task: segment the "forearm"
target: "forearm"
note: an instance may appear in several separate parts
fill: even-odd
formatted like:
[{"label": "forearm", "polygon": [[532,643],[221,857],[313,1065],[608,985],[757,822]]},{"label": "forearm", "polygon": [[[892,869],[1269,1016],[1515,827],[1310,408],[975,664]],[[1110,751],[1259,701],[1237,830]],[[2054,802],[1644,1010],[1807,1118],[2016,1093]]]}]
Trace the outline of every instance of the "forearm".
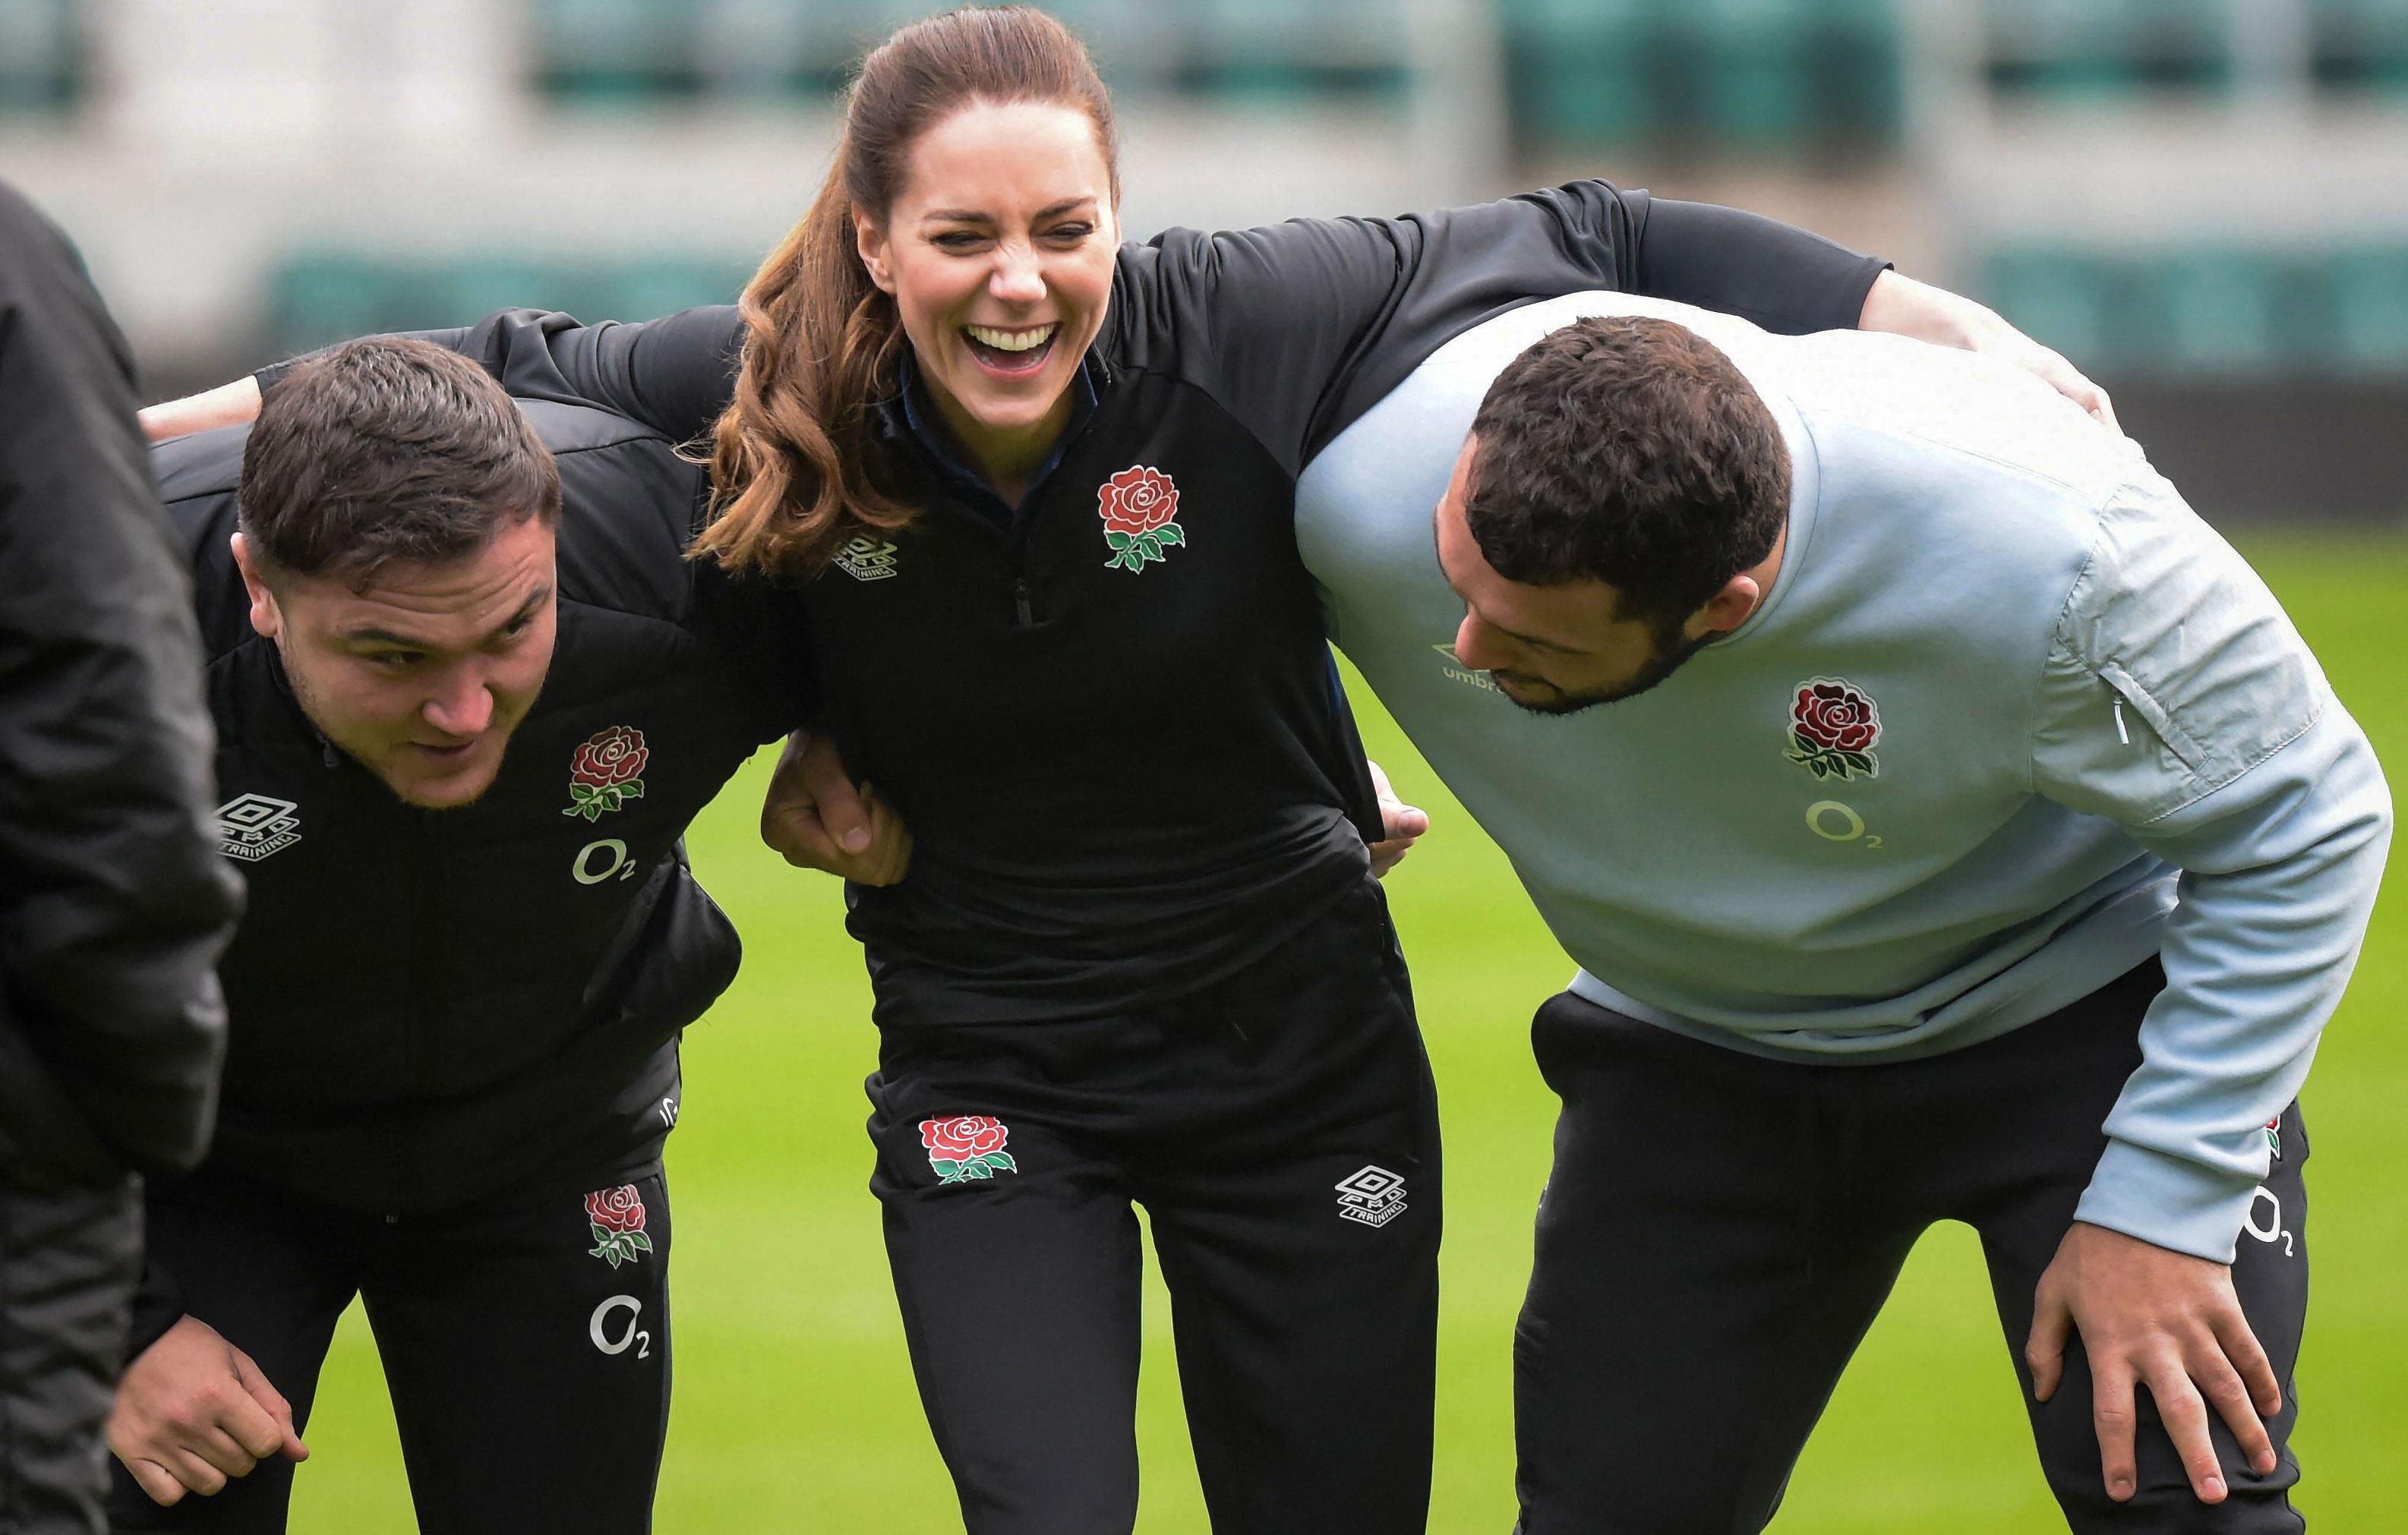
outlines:
[{"label": "forearm", "polygon": [[2298,1095],[2322,1029],[2339,1002],[2359,949],[2388,846],[2390,800],[2370,746],[2335,701],[2308,733],[2243,778],[2144,841],[2186,870],[2161,952],[2169,982],[2141,1026],[2143,1059],[2105,1123],[2111,1143],[2076,1213],[2081,1219],[2200,1257],[2228,1262],[2271,1155],[2264,1127]]},{"label": "forearm", "polygon": [[[405,334],[470,357],[518,397],[601,405],[682,443],[708,430],[730,401],[742,341],[741,320],[733,306],[709,306],[638,323],[581,323],[567,314],[522,308],[500,311],[471,326]],[[287,361],[262,369],[254,377],[261,390],[272,392],[294,363]]]},{"label": "forearm", "polygon": [[[1739,316],[1772,331],[1790,334],[1855,327],[1873,306],[1871,292],[1891,286],[1886,263],[1773,219],[1712,205],[1655,198],[1650,203],[1637,246],[1633,291]],[[1883,313],[1899,302],[1891,296],[1880,306]]]},{"label": "forearm", "polygon": [[257,377],[249,375],[230,383],[192,395],[149,406],[137,413],[145,435],[154,443],[219,428],[246,424],[256,419],[263,397]]},{"label": "forearm", "polygon": [[1997,313],[1975,301],[1891,271],[1884,271],[1866,292],[1855,326],[1859,329],[1895,334],[1958,349],[1978,349],[1980,343],[2014,329]]}]

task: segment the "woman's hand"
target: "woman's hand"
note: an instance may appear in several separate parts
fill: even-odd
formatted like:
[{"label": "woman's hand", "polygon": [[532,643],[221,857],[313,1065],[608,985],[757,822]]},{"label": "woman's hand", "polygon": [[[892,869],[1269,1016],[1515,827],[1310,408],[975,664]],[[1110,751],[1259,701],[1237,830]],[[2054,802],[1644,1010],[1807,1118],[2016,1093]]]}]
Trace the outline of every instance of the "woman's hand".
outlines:
[{"label": "woman's hand", "polygon": [[1945,291],[1885,270],[1877,277],[1866,298],[1858,321],[1861,330],[1887,332],[1987,355],[2034,374],[2113,431],[2121,432],[2108,394],[2060,354],[2037,343],[1986,306]]}]

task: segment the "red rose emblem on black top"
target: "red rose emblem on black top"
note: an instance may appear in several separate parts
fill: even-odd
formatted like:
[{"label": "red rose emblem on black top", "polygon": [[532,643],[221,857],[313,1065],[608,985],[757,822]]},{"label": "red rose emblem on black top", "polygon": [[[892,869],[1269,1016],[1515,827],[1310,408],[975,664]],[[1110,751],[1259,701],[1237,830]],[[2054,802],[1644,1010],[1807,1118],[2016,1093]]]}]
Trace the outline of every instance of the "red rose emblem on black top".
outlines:
[{"label": "red rose emblem on black top", "polygon": [[1162,561],[1164,547],[1184,545],[1184,533],[1176,520],[1180,493],[1169,476],[1155,469],[1138,464],[1112,476],[1098,489],[1098,510],[1105,528],[1105,542],[1114,552],[1107,566],[1140,572],[1147,563]]},{"label": "red rose emblem on black top", "polygon": [[1873,749],[1880,740],[1882,726],[1876,703],[1858,688],[1845,680],[1817,677],[1799,685],[1792,704],[1789,760],[1807,766],[1818,777],[1877,776],[1878,763]]},{"label": "red rose emblem on black top", "polygon": [[617,726],[602,731],[580,747],[572,763],[572,776],[576,781],[599,789],[621,786],[639,778],[650,755],[641,732],[630,727]]},{"label": "red rose emblem on black top", "polygon": [[650,756],[641,731],[626,726],[614,726],[598,732],[579,747],[572,760],[570,791],[572,803],[563,814],[596,820],[603,812],[620,809],[626,799],[643,797],[642,775]]},{"label": "red rose emblem on black top", "polygon": [[1180,493],[1168,476],[1151,467],[1134,466],[1111,476],[1099,490],[1099,512],[1108,529],[1134,537],[1152,531],[1175,519]]},{"label": "red rose emblem on black top", "polygon": [[586,1198],[587,1214],[593,1224],[611,1232],[641,1232],[646,1227],[647,1214],[638,1191],[633,1185],[590,1193]]},{"label": "red rose emblem on black top", "polygon": [[1009,1139],[1009,1130],[997,1119],[985,1116],[957,1116],[924,1120],[919,1125],[923,1145],[928,1152],[932,1170],[939,1173],[940,1184],[989,1179],[997,1172],[1018,1172],[1014,1158],[1003,1149]]},{"label": "red rose emblem on black top", "polygon": [[595,1245],[588,1255],[607,1258],[613,1270],[654,1249],[646,1230],[647,1212],[638,1187],[628,1184],[612,1188],[594,1191],[585,1197],[585,1210]]}]

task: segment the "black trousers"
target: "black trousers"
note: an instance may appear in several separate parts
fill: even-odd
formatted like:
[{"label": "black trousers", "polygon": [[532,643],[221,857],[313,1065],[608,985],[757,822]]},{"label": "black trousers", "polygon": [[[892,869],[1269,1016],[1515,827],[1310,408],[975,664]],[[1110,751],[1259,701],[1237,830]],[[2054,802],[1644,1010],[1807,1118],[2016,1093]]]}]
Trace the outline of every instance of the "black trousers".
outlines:
[{"label": "black trousers", "polygon": [[928,1419],[975,1535],[1124,1535],[1137,1515],[1138,1465],[1133,1419],[1139,1364],[1141,1253],[1133,1204],[1146,1207],[1172,1306],[1181,1377],[1202,1488],[1220,1535],[1390,1535],[1425,1528],[1429,1485],[1441,1187],[1434,1090],[1383,897],[1369,884],[1240,978],[1173,1010],[1053,1025],[889,1031],[870,1090],[878,1194],[903,1319]]},{"label": "black trousers", "polygon": [[[305,1426],[336,1321],[356,1293],[363,1299],[389,1384],[419,1528],[429,1535],[517,1535],[553,1529],[609,1535],[647,1531],[669,1404],[670,1363],[666,1282],[671,1220],[658,1168],[524,1190],[435,1216],[392,1218],[324,1206],[208,1171],[150,1199],[150,1241],[180,1286],[186,1310],[251,1356]],[[116,1465],[109,1509],[116,1531],[279,1532],[285,1528],[294,1466],[273,1457],[212,1497],[193,1495],[162,1509]]]},{"label": "black trousers", "polygon": [[2286,1498],[2300,1472],[2286,1443],[2298,1411],[2292,1383],[2307,1299],[2305,1135],[2295,1105],[2279,1118],[2279,1157],[2252,1210],[2232,1272],[2241,1303],[2283,1386],[2284,1410],[2268,1427],[2281,1458],[2272,1475],[2253,1473],[2219,1419],[2212,1427],[2230,1497],[2215,1508],[2199,1503],[2145,1390],[2138,1400],[2138,1494],[2121,1506],[2107,1499],[2093,1425],[2091,1376],[2077,1343],[2052,1400],[2034,1404],[2023,1359],[2039,1277],[2053,1258],[2105,1144],[2100,1125],[2140,1056],[2136,1030],[2163,978],[2154,961],[2048,1019],[1960,1052],[1898,1065],[1808,1066],[1774,1062],[1679,1036],[1563,994],[1541,1007],[1533,1033],[1542,1071],[1563,1101],[1551,1180],[1539,1209],[1536,1266],[1515,1340],[1518,1479],[1523,1535],[1751,1535],[1770,1521],[1799,1452],[1918,1235],[1936,1220],[1959,1219],[1977,1229],[2043,1471],[2073,1531],[2292,1532],[2305,1527]]},{"label": "black trousers", "polygon": [[105,1482],[103,1432],[125,1344],[128,1311],[140,1261],[140,1200],[135,1182],[105,1188],[15,1187],[0,1179],[0,1530],[9,1535],[100,1535]]}]

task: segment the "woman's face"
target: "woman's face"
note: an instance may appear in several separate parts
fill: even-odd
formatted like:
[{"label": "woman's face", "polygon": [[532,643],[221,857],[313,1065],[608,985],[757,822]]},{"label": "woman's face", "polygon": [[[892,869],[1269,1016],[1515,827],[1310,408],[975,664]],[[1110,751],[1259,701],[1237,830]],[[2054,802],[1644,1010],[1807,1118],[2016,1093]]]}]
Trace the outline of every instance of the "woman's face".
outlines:
[{"label": "woman's face", "polygon": [[1069,417],[1071,379],[1105,319],[1119,238],[1109,168],[1089,119],[1074,107],[1040,103],[975,104],[931,126],[911,149],[907,178],[882,225],[856,211],[858,248],[874,282],[896,299],[904,328],[938,405],[967,448],[979,457],[1049,445]]}]

